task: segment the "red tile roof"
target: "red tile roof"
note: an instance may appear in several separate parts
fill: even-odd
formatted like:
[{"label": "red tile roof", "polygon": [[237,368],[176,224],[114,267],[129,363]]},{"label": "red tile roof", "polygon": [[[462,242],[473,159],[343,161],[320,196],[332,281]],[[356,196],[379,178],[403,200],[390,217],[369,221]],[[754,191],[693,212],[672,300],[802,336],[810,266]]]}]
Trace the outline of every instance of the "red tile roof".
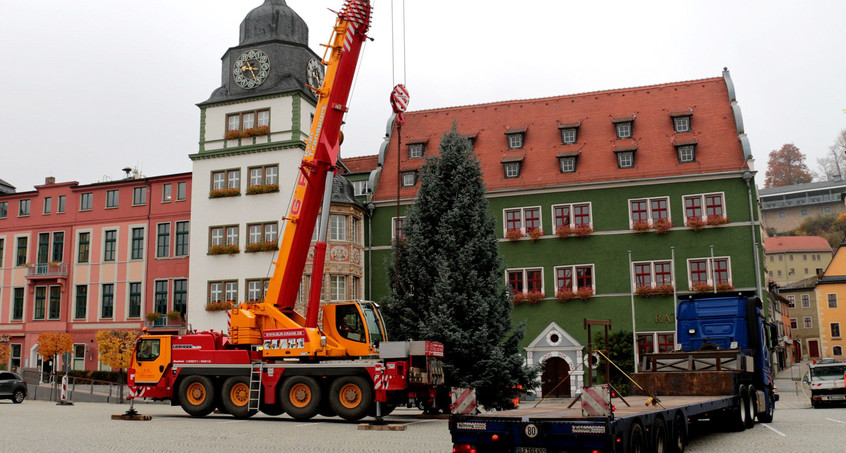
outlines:
[{"label": "red tile roof", "polygon": [[342,163],[346,166],[350,173],[369,172],[377,168],[378,159],[378,155],[372,155],[370,156],[363,156],[357,157],[341,158]]},{"label": "red tile roof", "polygon": [[832,250],[828,242],[825,238],[817,236],[781,236],[777,237],[770,237],[766,238],[764,243],[765,253],[785,253],[808,252],[831,252]]},{"label": "red tile roof", "polygon": [[[394,127],[374,201],[396,199],[396,172],[422,167],[424,159],[409,159],[407,144],[428,139],[423,156],[436,155],[442,135],[450,130],[455,120],[460,134],[475,136],[474,150],[480,161],[488,191],[563,186],[604,181],[622,181],[676,175],[693,175],[743,170],[748,169],[738,137],[725,79],[719,77],[691,81],[536,99],[508,101],[410,112],[406,112],[402,135],[403,148],[399,167],[397,163],[397,133]],[[519,178],[504,178],[503,165],[517,151],[525,155]],[[696,162],[679,164],[674,143],[687,143],[696,142]],[[636,149],[634,168],[618,169],[615,151],[621,146]],[[633,116],[632,139],[617,140],[613,120]],[[671,115],[682,111],[691,112],[691,132],[675,134]],[[573,154],[579,154],[575,173],[560,173],[557,156]],[[559,127],[563,124],[579,126],[577,144],[563,145]],[[524,148],[509,151],[506,133],[525,128]],[[402,188],[400,198],[414,198],[419,185]]]}]

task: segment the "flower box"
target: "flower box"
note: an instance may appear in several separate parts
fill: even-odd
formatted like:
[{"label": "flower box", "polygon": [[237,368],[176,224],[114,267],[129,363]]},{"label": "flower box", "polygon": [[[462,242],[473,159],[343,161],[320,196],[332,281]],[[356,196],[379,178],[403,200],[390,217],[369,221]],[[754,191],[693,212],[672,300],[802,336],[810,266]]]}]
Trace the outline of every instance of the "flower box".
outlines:
[{"label": "flower box", "polygon": [[251,186],[247,188],[247,195],[263,194],[264,193],[279,192],[279,184],[265,184],[261,185]]},{"label": "flower box", "polygon": [[520,239],[524,236],[521,230],[519,229],[513,228],[515,229],[507,229],[505,237],[511,241],[516,241]]},{"label": "flower box", "polygon": [[525,302],[526,302],[526,294],[522,292],[517,292],[512,295],[512,304],[516,306]]},{"label": "flower box", "polygon": [[258,126],[254,128],[247,129],[247,130],[250,136],[257,136],[268,135],[270,132],[269,126],[264,125],[266,126]]},{"label": "flower box", "polygon": [[245,251],[247,253],[251,253],[269,251],[275,251],[279,249],[278,245],[276,241],[268,241],[266,242],[262,242],[247,244]]},{"label": "flower box", "polygon": [[157,312],[153,312],[145,314],[145,318],[148,322],[153,323],[157,321],[161,318],[161,314]]},{"label": "flower box", "polygon": [[594,293],[592,288],[588,287],[582,287],[577,290],[576,294],[578,298],[584,301],[589,299],[593,297]]},{"label": "flower box", "polygon": [[720,215],[709,215],[706,222],[710,226],[716,226],[723,225],[729,222],[728,218]]},{"label": "flower box", "polygon": [[673,224],[671,220],[667,219],[658,219],[653,222],[653,226],[657,234],[665,234],[673,228]]},{"label": "flower box", "polygon": [[182,315],[180,311],[176,310],[172,310],[167,313],[166,316],[169,322],[170,321],[178,321],[182,319]]},{"label": "flower box", "polygon": [[572,300],[576,298],[576,293],[570,289],[566,288],[562,288],[557,291],[556,295],[556,299],[560,302],[564,302]]},{"label": "flower box", "polygon": [[543,230],[540,228],[533,228],[529,230],[527,234],[532,241],[533,242],[537,240],[544,235]]},{"label": "flower box", "polygon": [[235,301],[216,301],[214,302],[210,302],[206,304],[205,311],[211,312],[226,311],[232,309],[235,305]]},{"label": "flower box", "polygon": [[543,293],[539,291],[531,291],[526,294],[525,302],[531,305],[535,305],[541,302],[545,297]]},{"label": "flower box", "polygon": [[734,286],[728,283],[721,283],[716,285],[716,290],[719,292],[726,292],[734,290],[735,288]]},{"label": "flower box", "polygon": [[651,227],[647,221],[637,221],[632,223],[632,230],[636,232],[637,233],[644,233],[648,232],[651,228]]},{"label": "flower box", "polygon": [[233,255],[241,252],[237,244],[232,244],[230,245],[214,245],[208,248],[208,255],[221,255],[226,254]]},{"label": "flower box", "polygon": [[586,237],[593,233],[594,230],[591,226],[582,224],[583,225],[578,225],[574,228],[573,232],[576,237]]},{"label": "flower box", "polygon": [[687,225],[690,229],[694,231],[698,231],[702,230],[705,226],[706,222],[699,217],[687,217]]},{"label": "flower box", "polygon": [[230,130],[225,133],[224,137],[226,140],[230,140],[237,139],[241,137],[241,131],[236,129],[232,129],[234,130]]},{"label": "flower box", "polygon": [[709,285],[706,283],[696,283],[691,286],[691,289],[696,293],[704,293],[713,291],[713,286]]},{"label": "flower box", "polygon": [[657,286],[653,289],[653,293],[657,296],[669,296],[673,294],[675,289],[673,285],[663,285]]},{"label": "flower box", "polygon": [[229,197],[240,196],[240,188],[227,188],[225,189],[214,189],[209,192],[209,198],[218,198]]},{"label": "flower box", "polygon": [[568,225],[562,225],[564,226],[559,226],[555,231],[556,234],[559,238],[564,239],[568,237],[573,234],[573,232],[572,228]]},{"label": "flower box", "polygon": [[640,297],[651,297],[656,294],[655,293],[654,289],[649,285],[642,285],[635,288],[635,294]]}]

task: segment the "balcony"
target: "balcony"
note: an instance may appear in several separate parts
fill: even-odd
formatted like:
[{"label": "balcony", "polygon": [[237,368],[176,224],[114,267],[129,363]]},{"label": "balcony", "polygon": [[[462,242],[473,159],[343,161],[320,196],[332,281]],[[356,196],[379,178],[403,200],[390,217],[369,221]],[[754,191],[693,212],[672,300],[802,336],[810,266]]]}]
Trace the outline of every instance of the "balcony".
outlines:
[{"label": "balcony", "polygon": [[35,264],[27,265],[26,278],[29,279],[38,279],[61,278],[67,278],[68,274],[68,265],[65,263],[39,263]]},{"label": "balcony", "polygon": [[796,198],[768,201],[762,201],[765,199],[762,199],[761,208],[765,210],[768,209],[776,209],[827,203],[841,202],[841,196],[838,192],[837,194],[824,194],[811,196],[807,196],[802,198]]}]

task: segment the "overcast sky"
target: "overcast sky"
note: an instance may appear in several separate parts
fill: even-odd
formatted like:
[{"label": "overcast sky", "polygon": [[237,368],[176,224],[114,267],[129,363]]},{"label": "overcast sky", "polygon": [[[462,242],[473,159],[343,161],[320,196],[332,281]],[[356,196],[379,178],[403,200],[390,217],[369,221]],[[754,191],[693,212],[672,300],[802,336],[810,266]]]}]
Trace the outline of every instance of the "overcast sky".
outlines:
[{"label": "overcast sky", "polygon": [[[846,6],[845,1],[595,1],[405,0],[405,62],[403,66],[401,39],[392,40],[391,2],[375,0],[374,21],[349,106],[342,157],[377,154],[390,112],[388,97],[393,85],[404,80],[410,92],[412,110],[571,94],[721,76],[724,65],[731,72],[762,186],[769,152],[791,142],[809,157],[806,163],[814,170],[817,158],[828,155],[837,133],[846,128],[846,61],[844,55]],[[221,85],[221,56],[238,43],[239,23],[262,0],[8,1],[0,2],[0,54],[6,65],[0,73],[0,178],[27,192],[50,176],[84,184],[122,177],[121,167],[134,166],[149,176],[191,171],[190,154],[198,152],[199,104]],[[287,0],[309,26],[309,44],[319,55],[335,21],[328,8],[339,9],[342,0]],[[392,25],[399,34],[401,18]],[[393,7],[398,16],[402,1]]]}]

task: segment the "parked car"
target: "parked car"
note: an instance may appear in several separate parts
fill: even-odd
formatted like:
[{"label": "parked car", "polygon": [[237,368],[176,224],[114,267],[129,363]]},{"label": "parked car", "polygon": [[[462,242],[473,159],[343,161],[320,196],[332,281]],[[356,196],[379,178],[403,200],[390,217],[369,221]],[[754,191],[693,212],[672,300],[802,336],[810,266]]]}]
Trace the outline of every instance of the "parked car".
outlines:
[{"label": "parked car", "polygon": [[805,384],[809,386],[811,394],[811,401],[812,407],[817,408],[826,403],[834,404],[839,403],[846,403],[846,363],[839,362],[832,360],[820,360],[822,361],[810,365],[808,373],[804,377]]},{"label": "parked car", "polygon": [[10,399],[15,403],[21,403],[27,397],[28,391],[27,383],[18,375],[14,373],[6,371],[0,371],[0,399]]}]

